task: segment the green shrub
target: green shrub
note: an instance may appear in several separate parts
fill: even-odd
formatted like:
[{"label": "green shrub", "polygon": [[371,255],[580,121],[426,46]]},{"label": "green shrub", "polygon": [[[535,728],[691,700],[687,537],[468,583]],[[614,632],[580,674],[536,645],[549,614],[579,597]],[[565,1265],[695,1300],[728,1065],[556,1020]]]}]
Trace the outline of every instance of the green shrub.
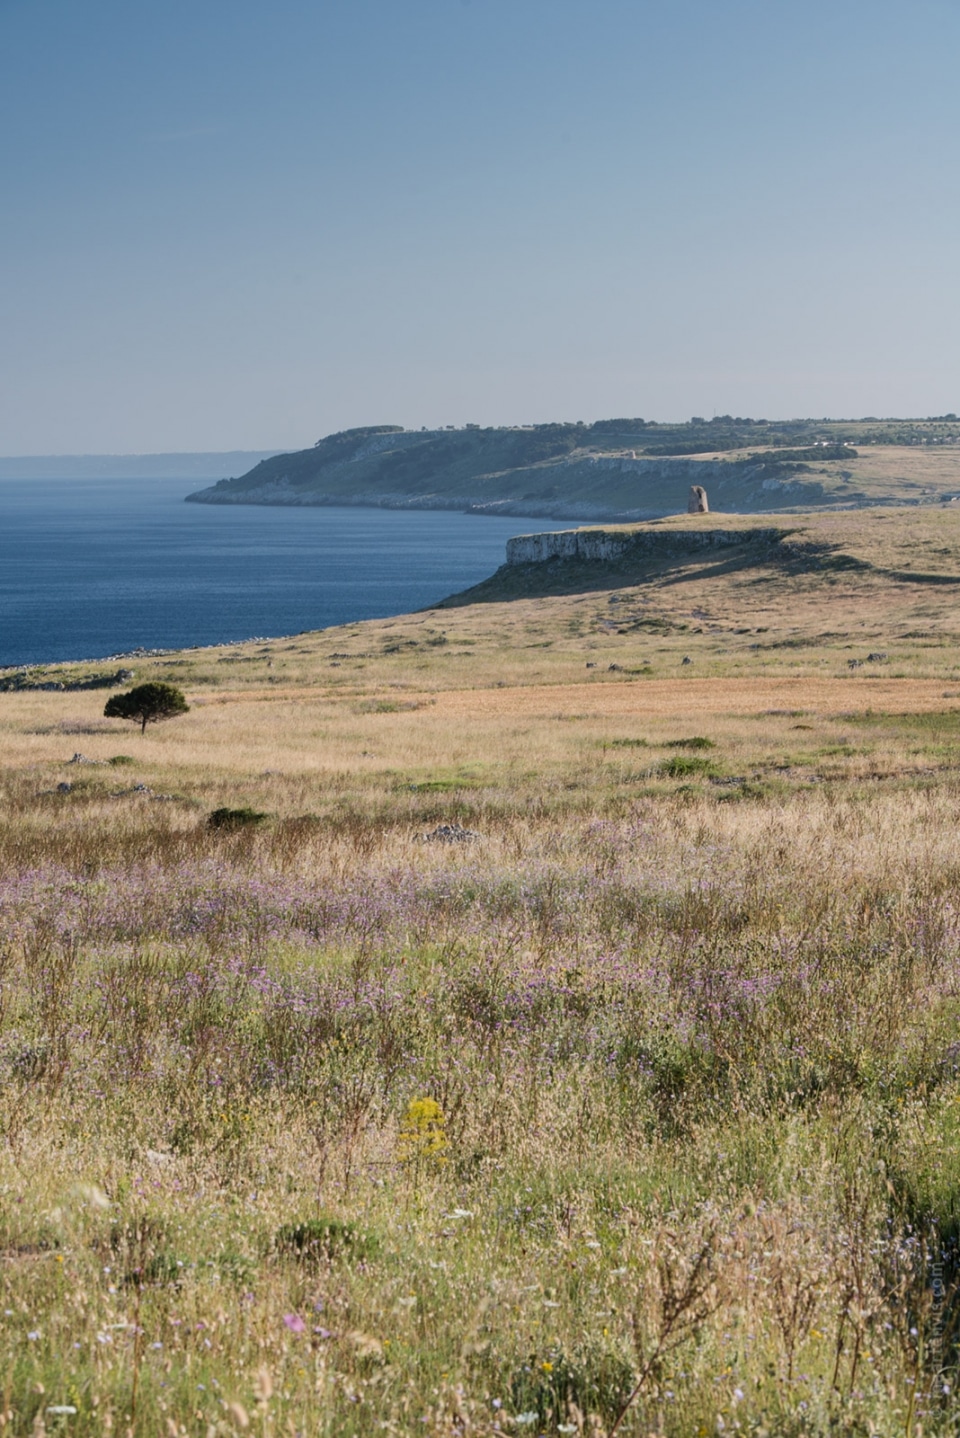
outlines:
[{"label": "green shrub", "polygon": [[562,1352],[550,1352],[546,1358],[533,1354],[510,1378],[510,1393],[514,1414],[536,1414],[539,1423],[553,1428],[569,1419],[571,1404],[582,1414],[597,1413],[608,1423],[616,1419],[632,1390],[635,1380],[631,1367],[620,1356],[598,1349],[592,1349],[578,1356],[569,1356]]},{"label": "green shrub", "polygon": [[333,1218],[319,1218],[282,1225],[275,1235],[274,1245],[278,1253],[306,1262],[330,1261],[339,1256],[348,1256],[355,1259],[374,1257],[379,1245],[372,1236],[357,1229],[354,1224]]},{"label": "green shrub", "polygon": [[713,772],[713,766],[709,760],[692,756],[676,756],[662,762],[660,769],[660,773],[669,778],[685,778],[695,775],[706,775]]},{"label": "green shrub", "polygon": [[168,1228],[163,1219],[152,1215],[141,1215],[125,1222],[117,1221],[111,1226],[110,1247],[122,1262],[122,1282],[128,1286],[163,1286],[181,1283],[185,1265],[170,1248]]},{"label": "green shrub", "polygon": [[179,1287],[182,1282],[186,1265],[184,1261],[178,1259],[172,1251],[164,1250],[152,1255],[142,1268],[129,1271],[124,1275],[124,1282],[133,1286]]},{"label": "green shrub", "polygon": [[223,807],[214,810],[208,817],[208,827],[220,830],[236,830],[246,827],[259,825],[268,818],[267,814],[253,809],[249,806],[237,808]]}]

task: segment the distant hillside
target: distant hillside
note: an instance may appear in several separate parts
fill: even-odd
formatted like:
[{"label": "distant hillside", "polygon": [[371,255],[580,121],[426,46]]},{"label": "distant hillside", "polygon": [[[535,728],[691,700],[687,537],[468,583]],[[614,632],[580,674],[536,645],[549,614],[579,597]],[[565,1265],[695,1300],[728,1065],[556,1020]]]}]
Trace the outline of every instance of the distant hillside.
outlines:
[{"label": "distant hillside", "polygon": [[242,471],[276,454],[275,450],[262,451],[190,452],[114,455],[65,455],[0,457],[0,479],[127,478],[179,478],[194,480],[219,477],[232,472]]},{"label": "distant hillside", "polygon": [[647,519],[684,510],[691,483],[706,487],[712,509],[722,512],[758,512],[838,505],[853,507],[874,503],[938,501],[960,492],[960,422],[953,414],[927,420],[771,421],[723,417],[672,425],[627,418],[582,424],[407,431],[398,426],[371,426],[330,435],[308,450],[266,458],[242,475],[188,496],[191,501],[216,504],[347,505],[461,510],[534,517],[609,521]]}]

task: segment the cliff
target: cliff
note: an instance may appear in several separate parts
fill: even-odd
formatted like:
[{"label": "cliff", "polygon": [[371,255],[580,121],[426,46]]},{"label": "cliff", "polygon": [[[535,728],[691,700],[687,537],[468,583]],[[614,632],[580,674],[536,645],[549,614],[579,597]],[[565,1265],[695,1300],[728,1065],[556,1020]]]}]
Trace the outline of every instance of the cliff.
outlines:
[{"label": "cliff", "polygon": [[785,517],[776,526],[758,516],[726,516],[719,524],[713,515],[680,515],[635,526],[586,528],[520,535],[507,541],[505,563],[485,581],[443,601],[438,609],[650,585],[673,590],[701,578],[748,590],[759,584],[798,585],[806,593],[816,586],[833,605],[846,606],[853,591],[862,594],[879,585],[892,595],[897,588],[911,590],[918,598],[960,588],[960,513],[957,505],[934,508],[879,508],[813,510]]},{"label": "cliff", "polygon": [[506,542],[506,566],[516,566],[560,560],[585,561],[616,561],[629,554],[672,554],[679,551],[689,554],[713,548],[741,545],[747,540],[755,544],[777,544],[783,539],[785,532],[776,528],[727,529],[709,528],[702,531],[638,530],[612,531],[589,529],[540,533],[518,536]]},{"label": "cliff", "polygon": [[[916,432],[897,429],[819,421],[759,422],[724,418],[719,422],[692,421],[684,425],[658,425],[639,420],[613,420],[594,423],[411,431],[388,425],[349,430],[328,436],[311,449],[267,458],[240,477],[223,481],[188,496],[197,503],[300,506],[363,505],[394,508],[441,509],[591,522],[636,522],[685,511],[691,484],[705,487],[713,511],[749,513],[902,500],[960,486],[960,426],[918,421]],[[935,442],[938,468],[932,489],[919,472],[934,453],[922,447]],[[903,468],[876,467],[881,445],[885,455],[903,456]],[[864,456],[854,446],[854,440],[872,446]]]}]

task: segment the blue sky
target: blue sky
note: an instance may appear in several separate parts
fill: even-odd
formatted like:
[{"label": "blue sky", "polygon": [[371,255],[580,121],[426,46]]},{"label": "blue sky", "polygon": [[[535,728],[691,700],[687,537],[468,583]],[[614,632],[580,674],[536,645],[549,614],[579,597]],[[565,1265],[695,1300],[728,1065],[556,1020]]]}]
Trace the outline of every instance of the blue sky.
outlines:
[{"label": "blue sky", "polygon": [[960,84],[960,0],[310,0],[84,0],[0,0],[0,453],[306,446],[327,431],[361,423],[444,424],[587,420],[607,416],[935,414],[960,408]]}]

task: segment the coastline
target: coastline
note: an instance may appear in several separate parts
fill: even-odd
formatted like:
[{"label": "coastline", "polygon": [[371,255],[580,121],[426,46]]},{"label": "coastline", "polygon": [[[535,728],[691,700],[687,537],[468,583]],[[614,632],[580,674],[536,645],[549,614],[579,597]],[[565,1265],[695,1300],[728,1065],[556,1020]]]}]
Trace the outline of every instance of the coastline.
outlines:
[{"label": "coastline", "polygon": [[490,500],[446,497],[434,494],[412,496],[389,492],[346,498],[342,495],[311,492],[298,492],[287,486],[271,485],[245,491],[229,491],[213,486],[186,496],[184,502],[220,506],[250,506],[295,508],[366,508],[407,511],[454,512],[488,517],[568,520],[572,523],[633,523],[663,518],[675,511],[663,508],[651,508],[622,510],[607,506],[572,501],[536,501],[513,498]]}]

